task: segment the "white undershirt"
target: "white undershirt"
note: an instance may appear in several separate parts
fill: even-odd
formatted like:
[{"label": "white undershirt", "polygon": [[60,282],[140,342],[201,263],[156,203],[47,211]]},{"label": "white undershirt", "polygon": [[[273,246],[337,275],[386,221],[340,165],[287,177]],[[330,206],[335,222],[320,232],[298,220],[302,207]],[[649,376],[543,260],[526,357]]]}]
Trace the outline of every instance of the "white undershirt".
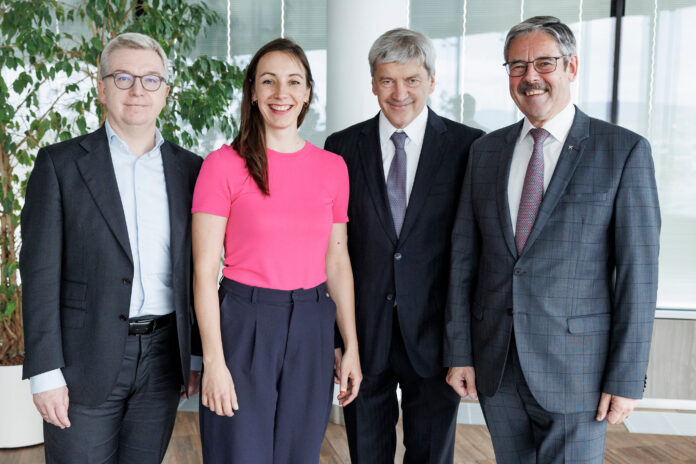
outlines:
[{"label": "white undershirt", "polygon": [[427,123],[428,115],[428,107],[426,105],[416,118],[403,129],[396,129],[389,121],[382,111],[380,112],[379,121],[379,126],[380,142],[385,180],[386,181],[388,174],[395,152],[395,148],[394,144],[390,138],[395,131],[402,131],[406,133],[407,137],[405,141],[404,148],[407,158],[406,186],[407,190],[407,204],[412,190],[415,178]]},{"label": "white undershirt", "polygon": [[[514,148],[508,182],[508,199],[513,235],[516,231],[516,223],[526,171],[532,154],[534,143],[533,138],[529,131],[534,128],[530,121],[525,117],[520,135]],[[572,125],[575,114],[575,106],[569,103],[562,111],[553,118],[541,126],[551,134],[543,143],[544,161],[544,193],[545,193],[555,169],[565,141]]]}]

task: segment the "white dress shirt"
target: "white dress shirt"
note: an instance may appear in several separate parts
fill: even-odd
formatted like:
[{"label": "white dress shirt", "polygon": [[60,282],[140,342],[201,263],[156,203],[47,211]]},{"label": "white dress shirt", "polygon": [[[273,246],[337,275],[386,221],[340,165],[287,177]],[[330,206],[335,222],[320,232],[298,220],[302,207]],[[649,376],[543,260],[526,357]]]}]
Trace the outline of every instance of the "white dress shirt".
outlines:
[{"label": "white dress shirt", "polygon": [[395,128],[389,121],[383,112],[380,112],[379,121],[379,130],[380,142],[385,180],[386,181],[393,158],[395,154],[395,146],[391,139],[392,134],[397,131],[401,131],[405,132],[407,136],[404,147],[407,159],[406,184],[407,205],[413,187],[421,151],[428,118],[428,108],[426,104],[423,109],[409,125],[402,129]]},{"label": "white dress shirt", "polygon": [[[529,132],[534,127],[529,120],[525,117],[520,135],[516,143],[513,153],[508,181],[508,199],[513,235],[516,231],[517,216],[527,169],[532,153],[534,145],[533,137]],[[554,172],[564,144],[573,122],[575,114],[575,106],[570,102],[562,111],[542,126],[551,135],[543,142],[544,162],[544,193],[545,193]]]}]

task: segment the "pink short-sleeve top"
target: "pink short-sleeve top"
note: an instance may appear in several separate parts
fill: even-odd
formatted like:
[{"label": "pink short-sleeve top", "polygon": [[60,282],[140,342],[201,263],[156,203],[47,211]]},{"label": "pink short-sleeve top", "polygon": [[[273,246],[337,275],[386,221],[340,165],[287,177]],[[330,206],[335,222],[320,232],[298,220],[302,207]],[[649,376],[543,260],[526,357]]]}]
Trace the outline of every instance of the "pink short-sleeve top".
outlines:
[{"label": "pink short-sleeve top", "polygon": [[202,212],[228,218],[224,242],[224,276],[247,285],[284,290],[315,287],[326,280],[325,259],[332,224],[348,222],[347,211],[349,192],[348,172],[344,160],[339,156],[316,147],[308,142],[300,151],[293,153],[282,153],[267,149],[269,196],[264,196],[247,170],[245,162],[231,146],[225,145],[208,155],[204,161],[194,190],[192,213]]}]

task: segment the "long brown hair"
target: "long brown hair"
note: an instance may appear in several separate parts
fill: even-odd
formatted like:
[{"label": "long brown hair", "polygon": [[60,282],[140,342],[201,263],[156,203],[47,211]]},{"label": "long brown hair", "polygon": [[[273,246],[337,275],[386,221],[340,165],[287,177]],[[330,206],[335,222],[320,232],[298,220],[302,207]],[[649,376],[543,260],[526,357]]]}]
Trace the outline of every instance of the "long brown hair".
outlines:
[{"label": "long brown hair", "polygon": [[[254,180],[264,195],[269,196],[268,181],[268,163],[266,151],[265,130],[265,124],[257,105],[252,105],[252,96],[258,64],[261,58],[270,52],[279,51],[286,53],[296,58],[304,67],[307,85],[310,89],[309,102],[313,99],[313,80],[309,64],[305,54],[301,47],[289,39],[278,38],[262,46],[251,59],[244,78],[241,111],[240,130],[231,145],[245,161],[248,172]],[[298,115],[297,126],[301,125],[310,106],[305,104]]]}]

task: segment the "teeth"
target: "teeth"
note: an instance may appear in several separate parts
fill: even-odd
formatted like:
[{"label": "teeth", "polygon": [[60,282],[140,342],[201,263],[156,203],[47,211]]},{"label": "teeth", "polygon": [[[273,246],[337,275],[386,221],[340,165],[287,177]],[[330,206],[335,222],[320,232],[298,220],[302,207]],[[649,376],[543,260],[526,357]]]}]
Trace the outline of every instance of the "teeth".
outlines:
[{"label": "teeth", "polygon": [[544,90],[538,89],[534,89],[532,90],[528,90],[526,93],[527,96],[531,96],[541,94],[545,92]]},{"label": "teeth", "polygon": [[281,111],[287,111],[289,108],[290,110],[290,105],[270,105],[270,107],[272,110]]}]

